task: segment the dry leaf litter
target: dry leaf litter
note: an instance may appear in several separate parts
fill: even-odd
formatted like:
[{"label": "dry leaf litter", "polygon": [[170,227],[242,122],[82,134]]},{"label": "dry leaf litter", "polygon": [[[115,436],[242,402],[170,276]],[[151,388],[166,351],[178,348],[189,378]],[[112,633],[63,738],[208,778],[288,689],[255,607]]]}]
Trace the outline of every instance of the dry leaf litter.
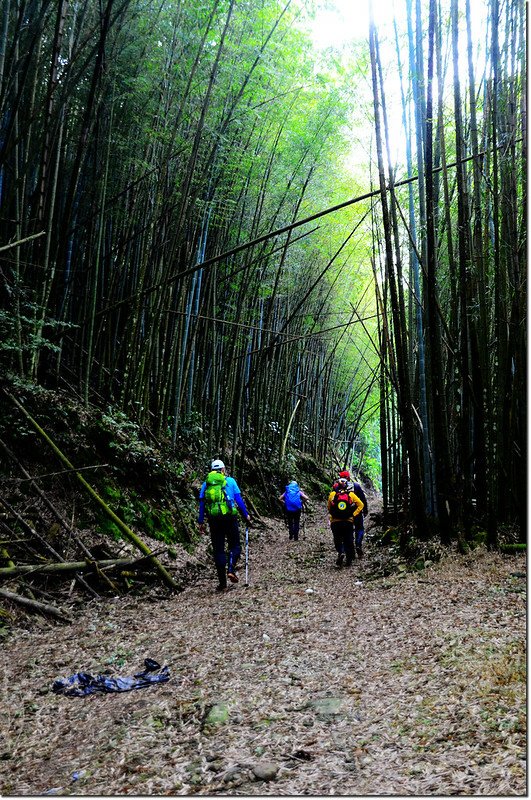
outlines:
[{"label": "dry leaf litter", "polygon": [[[173,595],[156,588],[149,598],[125,597],[90,602],[81,609],[65,608],[75,621],[67,626],[28,616],[3,647],[2,713],[0,724],[0,790],[3,795],[364,795],[526,795],[525,556],[508,557],[478,549],[465,557],[450,553],[424,570],[381,577],[374,569],[380,553],[367,534],[364,559],[338,571],[330,532],[321,513],[307,518],[303,538],[293,543],[279,520],[251,530],[248,587],[241,563],[240,582],[223,595],[215,593],[215,573],[203,542],[198,557],[209,564],[182,593]],[[80,671],[127,676],[140,670],[147,656],[170,666],[169,683],[121,694],[66,698],[50,691],[54,680]]]}]

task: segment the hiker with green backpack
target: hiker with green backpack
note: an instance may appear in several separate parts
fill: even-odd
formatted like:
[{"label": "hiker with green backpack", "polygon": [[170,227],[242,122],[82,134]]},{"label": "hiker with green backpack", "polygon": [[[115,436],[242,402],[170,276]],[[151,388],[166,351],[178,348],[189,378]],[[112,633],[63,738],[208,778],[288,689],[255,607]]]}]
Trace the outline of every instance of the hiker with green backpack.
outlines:
[{"label": "hiker with green backpack", "polygon": [[[227,579],[233,583],[237,583],[239,579],[235,568],[241,554],[241,549],[238,518],[238,509],[248,525],[251,520],[237,483],[234,478],[227,476],[224,463],[216,458],[211,464],[211,470],[201,487],[199,495],[199,531],[202,536],[205,532],[205,515],[209,525],[214,558],[219,582],[216,590],[221,592],[227,590]],[[225,552],[225,542],[227,544],[228,558]]]}]

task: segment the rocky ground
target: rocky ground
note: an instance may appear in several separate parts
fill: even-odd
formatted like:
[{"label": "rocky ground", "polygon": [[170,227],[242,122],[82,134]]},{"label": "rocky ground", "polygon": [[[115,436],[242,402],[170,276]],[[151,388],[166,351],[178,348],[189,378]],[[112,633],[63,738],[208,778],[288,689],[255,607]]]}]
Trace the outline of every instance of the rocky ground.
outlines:
[{"label": "rocky ground", "polygon": [[[526,556],[502,556],[479,548],[464,558],[451,553],[421,571],[384,574],[380,552],[368,532],[364,559],[337,571],[330,533],[322,511],[309,516],[300,542],[289,542],[286,529],[276,520],[251,530],[248,587],[243,579],[224,595],[214,593],[215,575],[211,566],[180,594],[170,596],[161,588],[143,600],[131,596],[86,603],[69,626],[33,617],[12,631],[4,645],[0,730],[0,785],[2,795],[358,795],[526,795],[526,600]],[[54,679],[80,671],[128,676],[140,670],[147,656],[169,666],[171,678],[167,683],[126,693],[68,698],[51,692]]]}]

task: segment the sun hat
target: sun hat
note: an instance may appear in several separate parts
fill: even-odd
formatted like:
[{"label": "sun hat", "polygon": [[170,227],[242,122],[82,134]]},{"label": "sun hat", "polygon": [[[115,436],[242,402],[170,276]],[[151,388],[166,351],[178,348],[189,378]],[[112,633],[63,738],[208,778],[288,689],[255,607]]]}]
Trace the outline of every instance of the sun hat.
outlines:
[{"label": "sun hat", "polygon": [[211,469],[214,470],[218,470],[226,468],[224,464],[221,460],[217,459],[216,459],[212,461],[211,465]]}]

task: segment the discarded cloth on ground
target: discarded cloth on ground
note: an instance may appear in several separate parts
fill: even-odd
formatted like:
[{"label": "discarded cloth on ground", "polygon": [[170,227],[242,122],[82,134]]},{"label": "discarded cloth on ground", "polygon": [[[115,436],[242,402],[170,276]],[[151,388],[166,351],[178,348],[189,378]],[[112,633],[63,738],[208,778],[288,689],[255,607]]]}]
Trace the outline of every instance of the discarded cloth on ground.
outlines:
[{"label": "discarded cloth on ground", "polygon": [[52,689],[55,693],[70,697],[77,696],[84,696],[97,693],[103,693],[124,692],[168,681],[170,676],[167,666],[161,667],[154,659],[146,658],[144,662],[145,669],[131,677],[110,677],[106,675],[98,675],[94,676],[88,673],[80,672],[66,678],[57,679],[53,684]]}]

